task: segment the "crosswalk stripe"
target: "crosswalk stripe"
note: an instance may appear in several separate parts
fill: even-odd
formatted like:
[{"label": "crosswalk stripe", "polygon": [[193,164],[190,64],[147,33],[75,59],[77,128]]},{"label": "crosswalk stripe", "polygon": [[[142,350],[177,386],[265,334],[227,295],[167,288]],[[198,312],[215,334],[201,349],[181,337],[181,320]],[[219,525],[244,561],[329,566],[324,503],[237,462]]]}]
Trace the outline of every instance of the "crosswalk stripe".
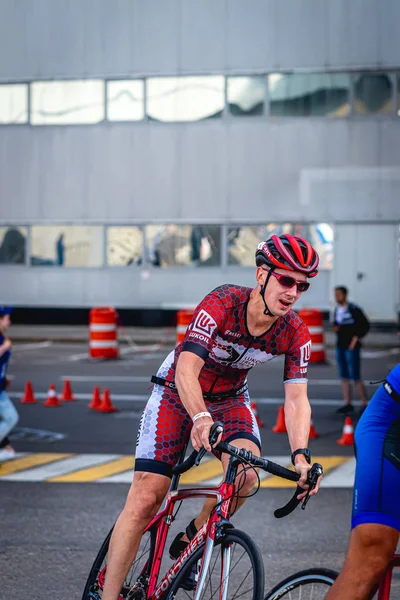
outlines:
[{"label": "crosswalk stripe", "polygon": [[107,462],[103,462],[103,464],[98,465],[56,477],[49,478],[47,481],[52,482],[84,482],[95,481],[117,473],[121,473],[127,471],[132,471],[134,466],[134,456],[123,456]]},{"label": "crosswalk stripe", "polygon": [[180,484],[185,485],[189,485],[205,481],[214,478],[218,477],[219,482],[223,473],[222,464],[217,458],[213,458],[207,461],[203,461],[199,466],[195,466],[187,472],[182,475],[180,479]]},{"label": "crosswalk stripe", "polygon": [[346,488],[353,487],[356,462],[356,460],[354,457],[349,459],[336,469],[332,471],[328,476],[324,478],[324,482],[323,483],[324,487]]},{"label": "crosswalk stripe", "polygon": [[[41,465],[71,457],[73,454],[59,453],[34,453],[36,454],[31,454],[24,457],[11,460],[1,464],[0,469],[0,481],[6,475]],[[25,474],[29,474],[27,470]]]},{"label": "crosswalk stripe", "polygon": [[[27,454],[19,453],[15,458],[0,464],[0,482],[17,481],[36,482],[36,481],[72,483],[94,482],[105,483],[121,483],[130,484],[133,478],[134,460],[134,455],[102,454],[33,453]],[[324,469],[323,487],[352,488],[354,479],[355,458],[340,456],[313,456],[313,461],[321,463]],[[181,476],[180,485],[186,485],[217,486],[221,481],[223,471],[220,461],[213,457],[206,457],[199,467],[194,467],[189,471]],[[294,487],[294,483],[259,471],[262,488],[283,488]],[[268,457],[274,462],[292,468],[289,463],[287,455]]]},{"label": "crosswalk stripe", "polygon": [[59,476],[69,473],[91,466],[118,458],[118,455],[112,455],[86,454],[71,457],[30,469],[27,473],[23,472],[14,473],[4,478],[9,481],[45,481],[49,479],[53,479]]}]

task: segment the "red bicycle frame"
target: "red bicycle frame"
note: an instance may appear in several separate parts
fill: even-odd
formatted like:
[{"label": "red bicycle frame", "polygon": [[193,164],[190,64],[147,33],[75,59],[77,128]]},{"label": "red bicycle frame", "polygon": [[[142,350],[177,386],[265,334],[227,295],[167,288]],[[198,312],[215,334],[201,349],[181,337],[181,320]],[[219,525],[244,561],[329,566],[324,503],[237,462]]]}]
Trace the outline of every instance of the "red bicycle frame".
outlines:
[{"label": "red bicycle frame", "polygon": [[[213,548],[217,523],[224,519],[229,519],[234,493],[234,484],[224,482],[217,488],[193,488],[168,492],[165,508],[153,518],[145,531],[149,531],[152,527],[156,527],[157,531],[154,552],[149,577],[147,596],[148,600],[156,600],[161,597],[170,586],[186,561],[201,544],[206,541],[206,546],[200,573],[203,573],[204,561],[211,552],[206,552]],[[214,512],[192,540],[187,547],[166,573],[162,580],[157,584],[163,554],[169,528],[172,522],[172,517],[175,503],[188,498],[215,498],[217,503],[221,503],[219,509]]]},{"label": "red bicycle frame", "polygon": [[384,575],[380,582],[378,596],[378,600],[390,600],[390,595],[392,576],[393,568],[400,567],[400,554],[395,554]]}]

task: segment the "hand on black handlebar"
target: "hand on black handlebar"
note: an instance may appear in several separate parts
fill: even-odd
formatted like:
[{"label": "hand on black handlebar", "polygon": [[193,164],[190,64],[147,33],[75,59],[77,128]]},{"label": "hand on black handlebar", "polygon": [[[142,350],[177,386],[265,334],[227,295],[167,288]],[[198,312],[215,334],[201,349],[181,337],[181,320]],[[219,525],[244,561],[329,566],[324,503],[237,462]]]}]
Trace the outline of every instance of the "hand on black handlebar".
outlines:
[{"label": "hand on black handlebar", "polygon": [[308,500],[309,497],[318,493],[320,486],[322,478],[322,474],[318,476],[317,480],[311,482],[308,480],[309,474],[312,467],[304,459],[300,459],[296,461],[295,468],[296,472],[301,476],[298,482],[298,486],[302,488],[304,491],[296,497],[303,503]]},{"label": "hand on black handlebar", "polygon": [[195,450],[200,451],[202,447],[209,452],[221,441],[222,435],[222,424],[218,422],[214,423],[210,417],[204,417],[197,420],[193,425],[191,435],[192,444]]}]

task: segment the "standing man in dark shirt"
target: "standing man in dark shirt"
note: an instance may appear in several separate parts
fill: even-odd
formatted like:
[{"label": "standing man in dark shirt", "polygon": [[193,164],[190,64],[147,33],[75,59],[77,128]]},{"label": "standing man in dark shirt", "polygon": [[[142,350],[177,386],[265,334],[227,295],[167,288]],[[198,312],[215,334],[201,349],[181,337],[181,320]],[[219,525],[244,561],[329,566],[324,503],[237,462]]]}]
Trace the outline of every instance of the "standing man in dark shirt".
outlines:
[{"label": "standing man in dark shirt", "polygon": [[363,381],[361,380],[360,367],[361,360],[360,355],[361,344],[360,340],[366,335],[370,327],[369,322],[362,310],[354,304],[349,302],[347,298],[348,294],[347,288],[343,286],[336,286],[335,293],[336,306],[334,311],[333,324],[333,328],[336,333],[337,338],[336,347],[336,356],[345,404],[336,411],[340,414],[348,414],[353,412],[354,408],[352,404],[350,380],[354,381],[356,392],[362,403],[361,412],[363,412],[367,405],[367,396],[365,387]]}]

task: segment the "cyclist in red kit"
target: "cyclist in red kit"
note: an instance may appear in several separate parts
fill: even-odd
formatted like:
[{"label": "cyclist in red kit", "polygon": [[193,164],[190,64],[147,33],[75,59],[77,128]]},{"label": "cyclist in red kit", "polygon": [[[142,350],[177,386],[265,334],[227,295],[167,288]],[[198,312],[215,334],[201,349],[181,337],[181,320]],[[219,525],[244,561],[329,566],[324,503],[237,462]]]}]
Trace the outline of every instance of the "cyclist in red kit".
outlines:
[{"label": "cyclist in red kit", "polygon": [[[217,420],[223,423],[222,439],[238,447],[247,449],[259,456],[261,452],[260,433],[250,406],[250,398],[247,386],[247,374],[250,368],[284,354],[285,419],[295,469],[301,476],[299,483],[306,491],[306,480],[311,461],[308,445],[311,411],[307,394],[307,368],[311,347],[310,332],[292,308],[300,295],[310,287],[307,279],[317,275],[319,259],[317,253],[306,239],[289,235],[273,236],[256,249],[256,287],[252,289],[235,285],[222,285],[208,294],[197,307],[184,339],[166,358],[152,381],[155,385],[140,422],[137,441],[134,479],[123,510],[116,523],[110,544],[106,579],[102,600],[118,600],[118,595],[136,553],[143,530],[156,513],[168,490],[173,467],[189,438],[197,451],[203,447],[210,452],[209,435],[212,424]],[[214,499],[208,499],[201,512],[173,542],[170,550],[171,556],[176,557],[205,522],[215,504]],[[249,494],[258,477],[252,469],[240,483],[240,496]],[[230,457],[223,455],[221,459],[225,471]],[[236,510],[246,499],[238,498]],[[319,485],[310,494],[317,493]]]}]

